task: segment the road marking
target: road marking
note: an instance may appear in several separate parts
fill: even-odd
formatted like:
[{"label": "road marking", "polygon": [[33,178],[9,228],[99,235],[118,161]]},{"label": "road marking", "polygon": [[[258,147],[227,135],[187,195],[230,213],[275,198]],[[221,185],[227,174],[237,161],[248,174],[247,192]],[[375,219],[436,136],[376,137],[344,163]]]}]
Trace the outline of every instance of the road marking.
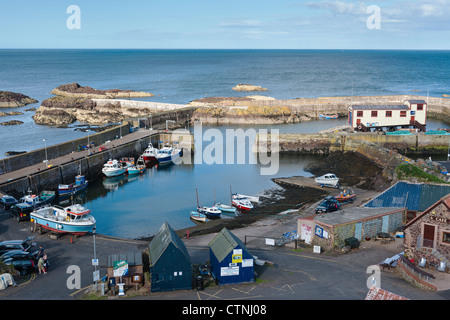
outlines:
[{"label": "road marking", "polygon": [[91,284],[74,292],[69,295],[72,296],[72,297],[82,291],[88,289],[88,288],[94,286]]},{"label": "road marking", "polygon": [[343,263],[330,259],[318,257],[314,257],[310,256],[302,255],[291,253],[286,253],[286,254],[295,256],[300,257],[311,259],[318,260],[320,260],[328,262],[332,262],[338,264],[343,264]]}]

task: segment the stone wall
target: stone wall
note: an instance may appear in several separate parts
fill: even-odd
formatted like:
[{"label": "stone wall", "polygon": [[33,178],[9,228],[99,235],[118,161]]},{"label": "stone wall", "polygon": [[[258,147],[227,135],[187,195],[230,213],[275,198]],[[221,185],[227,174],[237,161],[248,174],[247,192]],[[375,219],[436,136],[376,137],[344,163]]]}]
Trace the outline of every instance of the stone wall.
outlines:
[{"label": "stone wall", "polygon": [[[407,253],[414,257],[414,259],[418,261],[422,258],[426,258],[428,262],[438,263],[442,260],[450,264],[450,243],[443,243],[442,240],[444,231],[450,233],[450,214],[447,207],[442,202],[439,205],[426,212],[405,229],[405,253]],[[435,226],[435,231],[433,248],[423,246],[423,232],[424,224],[432,225]]]},{"label": "stone wall", "polygon": [[312,117],[318,118],[320,113],[333,114],[337,113],[347,115],[349,106],[353,104],[403,104],[405,100],[423,100],[428,101],[428,112],[432,114],[438,114],[450,117],[450,98],[442,98],[411,95],[392,95],[390,96],[363,96],[331,97],[305,98],[278,100],[264,100],[242,101],[235,101],[234,106],[289,106],[292,111]]},{"label": "stone wall", "polygon": [[50,160],[77,151],[79,145],[88,145],[88,138],[90,143],[94,143],[95,145],[99,145],[109,140],[113,140],[117,137],[123,136],[128,134],[130,130],[130,126],[127,122],[126,124],[94,134],[81,138],[39,149],[22,154],[6,158],[0,160],[0,174],[2,174],[40,163],[46,158],[46,152],[47,154],[47,159]]},{"label": "stone wall", "polygon": [[[59,184],[73,183],[76,175],[80,172],[86,176],[88,180],[93,179],[101,175],[101,170],[104,163],[113,158],[118,159],[122,157],[134,157],[137,159],[147,147],[150,142],[156,146],[160,140],[164,143],[173,143],[171,133],[162,133],[160,134],[155,134],[123,144],[112,146],[106,150],[99,152],[58,165],[32,174],[27,177],[21,177],[4,183],[0,185],[0,190],[4,193],[18,198],[24,195],[29,189],[36,193],[46,190],[56,190]],[[192,145],[194,140],[190,133],[180,133],[177,138],[183,150],[188,150]]]}]

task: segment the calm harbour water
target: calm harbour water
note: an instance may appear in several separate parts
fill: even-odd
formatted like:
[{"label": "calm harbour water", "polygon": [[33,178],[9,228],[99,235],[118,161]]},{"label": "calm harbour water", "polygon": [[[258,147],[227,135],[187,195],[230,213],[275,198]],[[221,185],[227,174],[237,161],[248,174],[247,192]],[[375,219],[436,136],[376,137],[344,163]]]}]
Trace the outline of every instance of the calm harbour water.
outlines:
[{"label": "calm harbour water", "polygon": [[[50,145],[85,136],[85,132],[74,131],[74,126],[65,129],[36,125],[32,118],[33,112],[24,110],[38,107],[43,100],[51,97],[50,91],[60,85],[73,82],[99,89],[117,88],[151,92],[156,96],[141,100],[184,104],[195,99],[211,96],[244,96],[250,93],[233,91],[232,87],[239,83],[259,85],[270,90],[258,94],[284,99],[307,97],[417,94],[439,97],[450,92],[450,51],[282,50],[0,50],[0,90],[19,92],[39,100],[39,103],[19,108],[7,108],[0,111],[22,111],[23,115],[1,117],[0,121],[19,120],[25,124],[14,126],[0,126],[0,158],[8,151],[30,151],[44,147],[43,138]],[[230,185],[235,192],[254,195],[276,186],[271,180],[272,176],[260,176],[260,164],[209,165],[195,164],[147,170],[144,175],[132,178],[125,176],[119,179],[91,181],[87,194],[87,204],[97,219],[98,233],[121,237],[134,238],[155,234],[165,219],[176,229],[192,226],[188,213],[196,207],[196,187],[202,204],[209,205],[215,200],[228,203]],[[316,157],[285,155],[280,157],[280,168],[275,176],[310,175],[302,169]],[[297,124],[267,126],[282,132],[313,132],[347,123],[345,118],[331,121],[314,121]],[[437,120],[427,122],[430,130],[449,126]],[[232,126],[217,129],[236,128]]]}]

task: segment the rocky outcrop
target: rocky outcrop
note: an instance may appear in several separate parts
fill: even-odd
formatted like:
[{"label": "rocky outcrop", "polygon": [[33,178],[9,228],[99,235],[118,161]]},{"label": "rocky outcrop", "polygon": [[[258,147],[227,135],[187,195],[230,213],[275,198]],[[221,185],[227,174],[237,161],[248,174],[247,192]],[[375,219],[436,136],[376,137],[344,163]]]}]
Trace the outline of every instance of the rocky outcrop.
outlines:
[{"label": "rocky outcrop", "polygon": [[102,125],[120,122],[126,119],[148,115],[155,111],[144,107],[141,108],[133,106],[124,106],[118,101],[112,101],[105,103],[99,103],[89,98],[71,97],[56,96],[49,99],[44,100],[33,117],[34,121],[38,124],[56,126],[65,126],[77,121],[81,123],[96,125]]},{"label": "rocky outcrop", "polygon": [[0,111],[0,117],[6,116],[17,115],[23,115],[23,113],[21,112],[16,111],[8,112],[4,112]]},{"label": "rocky outcrop", "polygon": [[232,88],[232,90],[237,91],[266,91],[269,90],[260,86],[257,86],[249,84],[245,84],[239,83],[239,84]]},{"label": "rocky outcrop", "polygon": [[23,121],[15,120],[10,120],[12,121],[1,122],[0,125],[4,126],[13,125],[17,125],[25,123]]},{"label": "rocky outcrop", "polygon": [[21,107],[30,104],[38,102],[38,101],[34,99],[20,93],[16,93],[8,91],[0,91],[0,107],[6,107],[4,108],[15,107]]},{"label": "rocky outcrop", "polygon": [[95,89],[91,87],[86,86],[82,86],[77,83],[71,83],[62,85],[52,90],[51,93],[58,96],[62,96],[76,98],[89,98],[93,99],[98,98],[114,99],[119,98],[126,98],[149,97],[154,96],[154,94],[146,92],[140,92],[129,90],[111,89],[105,90],[101,90]]}]

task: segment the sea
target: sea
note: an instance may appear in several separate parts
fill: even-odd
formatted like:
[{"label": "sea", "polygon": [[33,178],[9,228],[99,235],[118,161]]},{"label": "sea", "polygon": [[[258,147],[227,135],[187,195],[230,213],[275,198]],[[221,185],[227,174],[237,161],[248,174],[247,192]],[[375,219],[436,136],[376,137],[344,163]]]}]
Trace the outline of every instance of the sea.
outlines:
[{"label": "sea", "polygon": [[[66,128],[58,128],[34,124],[32,116],[35,112],[26,110],[39,107],[41,101],[51,97],[50,91],[62,84],[75,82],[98,89],[125,89],[150,92],[156,95],[139,100],[183,104],[199,98],[221,96],[246,96],[248,92],[236,92],[231,89],[238,83],[247,83],[264,87],[269,90],[256,93],[278,99],[315,98],[325,96],[352,96],[412,94],[435,97],[450,93],[450,51],[376,50],[177,50],[123,50],[61,50],[57,49],[21,50],[0,50],[0,90],[18,92],[36,99],[37,103],[18,108],[1,108],[3,112],[18,111],[24,114],[1,117],[0,122],[19,119],[24,124],[12,126],[0,126],[0,159],[8,151],[29,151],[88,135],[75,128],[83,124],[75,123]],[[97,233],[128,238],[138,238],[155,234],[165,220],[176,230],[195,225],[189,218],[189,212],[197,206],[197,194],[202,205],[212,205],[214,201],[229,203],[230,191],[255,195],[277,187],[271,179],[277,177],[299,175],[311,175],[303,169],[318,157],[293,155],[281,155],[277,175],[265,176],[260,174],[262,163],[232,164],[191,164],[149,169],[141,176],[120,178],[113,180],[99,179],[91,181],[86,195],[79,200],[90,209],[97,220]],[[226,129],[277,129],[281,132],[313,132],[346,124],[346,118],[293,124],[252,127],[222,126],[213,128],[225,133]],[[436,120],[428,120],[428,130],[449,127],[446,123]],[[213,127],[203,125],[203,132]]]}]

